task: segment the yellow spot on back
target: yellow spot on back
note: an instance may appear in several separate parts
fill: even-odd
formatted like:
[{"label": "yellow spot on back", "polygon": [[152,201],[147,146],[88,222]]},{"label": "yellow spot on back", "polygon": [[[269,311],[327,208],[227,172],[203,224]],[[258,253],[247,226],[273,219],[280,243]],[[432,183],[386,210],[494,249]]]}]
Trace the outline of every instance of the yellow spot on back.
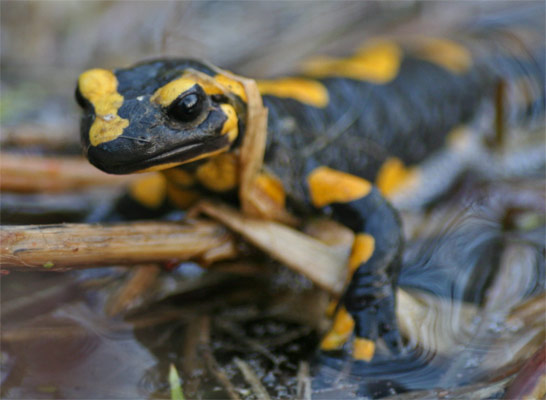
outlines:
[{"label": "yellow spot on back", "polygon": [[312,171],[307,178],[313,204],[317,207],[322,207],[332,203],[339,202],[343,203],[352,201],[364,197],[371,191],[372,187],[370,182],[362,178],[326,167],[319,167]]},{"label": "yellow spot on back", "polygon": [[243,85],[239,82],[229,78],[221,74],[217,74],[214,78],[217,82],[224,86],[231,92],[238,96],[246,103],[247,101],[247,97],[246,92]]},{"label": "yellow spot on back", "polygon": [[271,95],[284,98],[290,98],[315,107],[323,108],[329,103],[329,95],[325,86],[320,82],[313,80],[301,78],[281,78],[274,80],[265,80],[257,81],[257,83],[260,94],[265,95]]},{"label": "yellow spot on back", "polygon": [[447,39],[437,38],[424,38],[420,40],[419,48],[416,51],[415,55],[420,58],[440,66],[456,74],[461,74],[466,72],[472,65],[472,55],[464,46],[456,42]]},{"label": "yellow spot on back", "polygon": [[141,204],[149,208],[158,208],[163,203],[166,193],[166,178],[161,174],[156,173],[144,176],[131,183],[129,187],[129,192],[132,198],[139,202]]},{"label": "yellow spot on back", "polygon": [[212,158],[196,170],[196,177],[202,185],[211,190],[218,192],[223,192],[235,188],[238,183],[238,162],[236,156],[231,153],[226,153]]},{"label": "yellow spot on back", "polygon": [[221,104],[220,106],[225,115],[226,115],[227,119],[224,123],[221,133],[223,135],[227,135],[228,138],[231,144],[234,142],[238,135],[238,119],[237,114],[235,110],[231,105],[227,104]]},{"label": "yellow spot on back", "polygon": [[383,195],[387,197],[387,198],[392,196],[401,190],[413,184],[418,178],[418,168],[409,168],[405,167],[402,161],[395,157],[387,159],[381,167],[376,178],[376,185]]},{"label": "yellow spot on back", "polygon": [[364,233],[360,233],[355,236],[349,262],[349,271],[348,277],[350,278],[356,269],[363,263],[369,260],[373,253],[375,246],[375,241],[374,237],[368,234]]},{"label": "yellow spot on back", "polygon": [[341,307],[336,314],[331,330],[328,333],[323,339],[320,346],[322,350],[332,350],[340,348],[349,338],[354,328],[354,320],[344,307]]},{"label": "yellow spot on back", "polygon": [[102,143],[113,140],[120,136],[125,128],[129,125],[129,120],[122,118],[116,114],[123,103],[124,98],[117,91],[118,81],[114,74],[110,71],[103,69],[91,69],[81,74],[78,80],[78,85],[81,95],[85,98],[93,105],[95,113],[95,119],[89,131],[89,138],[91,146],[96,146]]},{"label": "yellow spot on back", "polygon": [[362,338],[355,338],[353,345],[353,358],[360,360],[367,361],[371,361],[375,352],[375,346],[374,342],[368,339]]},{"label": "yellow spot on back", "polygon": [[341,77],[371,82],[381,84],[387,83],[394,79],[398,73],[403,55],[401,48],[394,42],[387,40],[376,40],[367,44],[358,51],[354,56],[343,59],[324,56],[311,59],[305,62],[302,67],[304,74],[315,77]]}]

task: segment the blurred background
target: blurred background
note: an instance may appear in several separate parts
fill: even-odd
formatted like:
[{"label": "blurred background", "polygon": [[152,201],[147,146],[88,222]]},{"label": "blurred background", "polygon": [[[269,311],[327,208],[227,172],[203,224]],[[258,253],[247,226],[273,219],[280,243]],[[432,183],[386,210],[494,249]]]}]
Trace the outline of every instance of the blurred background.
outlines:
[{"label": "blurred background", "polygon": [[[397,1],[383,2],[365,1],[319,2],[305,1],[261,2],[199,1],[193,2],[171,1],[22,1],[2,0],[1,5],[0,29],[1,105],[0,123],[3,128],[22,122],[41,124],[42,128],[50,126],[52,135],[66,134],[66,140],[77,141],[77,111],[72,96],[77,77],[83,70],[94,67],[111,68],[127,66],[145,59],[170,56],[200,58],[249,77],[267,77],[292,71],[305,56],[324,51],[346,54],[370,36],[381,34],[436,33],[449,32],[469,19],[496,11],[510,12],[515,7],[509,2],[437,2]],[[3,141],[11,131],[3,130]]]}]

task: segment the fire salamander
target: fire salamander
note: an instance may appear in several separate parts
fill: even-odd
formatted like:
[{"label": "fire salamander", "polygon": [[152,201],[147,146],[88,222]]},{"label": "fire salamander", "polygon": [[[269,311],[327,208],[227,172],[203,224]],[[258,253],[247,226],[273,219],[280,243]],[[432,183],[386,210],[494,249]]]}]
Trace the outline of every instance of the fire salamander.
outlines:
[{"label": "fire salamander", "polygon": [[[256,182],[276,205],[302,218],[323,213],[353,230],[355,237],[349,261],[350,280],[336,310],[332,328],[320,343],[323,351],[338,350],[350,341],[354,359],[369,361],[374,357],[377,340],[382,340],[393,355],[401,351],[401,340],[395,317],[395,291],[403,241],[399,216],[387,198],[398,204],[420,196],[426,201],[443,190],[464,159],[464,148],[482,115],[492,115],[488,126],[505,125],[519,119],[537,116],[544,107],[544,59],[543,36],[535,42],[524,32],[520,35],[499,30],[493,35],[484,33],[482,38],[473,38],[475,47],[465,42],[438,38],[419,38],[402,42],[385,38],[370,41],[348,58],[321,57],[305,61],[302,74],[256,82],[269,113],[264,166]],[[85,153],[91,163],[107,173],[118,174],[158,171],[162,174],[148,175],[131,187],[131,195],[149,209],[159,210],[167,203],[183,209],[191,206],[203,194],[237,202],[238,174],[238,152],[245,133],[247,97],[242,85],[214,66],[190,59],[159,59],[116,70],[92,69],[79,76],[76,98],[83,111],[81,135]],[[512,94],[498,101],[499,86]],[[503,108],[501,118],[493,110],[497,108]],[[446,168],[438,159],[449,160]]]}]

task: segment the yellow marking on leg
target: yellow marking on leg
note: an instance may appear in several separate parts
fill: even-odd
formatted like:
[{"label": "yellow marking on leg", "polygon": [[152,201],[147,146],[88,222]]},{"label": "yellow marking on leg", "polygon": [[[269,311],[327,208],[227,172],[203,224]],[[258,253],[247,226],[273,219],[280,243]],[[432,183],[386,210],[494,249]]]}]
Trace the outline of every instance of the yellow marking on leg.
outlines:
[{"label": "yellow marking on leg", "polygon": [[102,143],[108,142],[113,140],[120,136],[125,128],[129,125],[129,120],[120,117],[117,113],[123,103],[124,99],[117,91],[118,82],[113,72],[103,69],[91,69],[81,74],[78,80],[78,87],[81,95],[89,101],[93,105],[95,113],[95,119],[89,131],[89,141],[92,146],[97,146]]},{"label": "yellow marking on leg", "polygon": [[360,177],[326,167],[318,167],[309,174],[307,178],[312,202],[317,207],[322,207],[332,203],[340,202],[345,203],[361,198],[369,194],[372,189],[372,184],[368,181]]},{"label": "yellow marking on leg", "polygon": [[162,172],[168,181],[175,184],[179,186],[190,187],[195,183],[195,176],[192,174],[184,170],[176,168],[172,168],[162,171]]},{"label": "yellow marking on leg", "polygon": [[375,248],[375,241],[374,237],[369,234],[365,233],[360,233],[355,236],[348,265],[349,265],[348,278],[350,279],[358,267],[363,263],[369,260],[373,253]]},{"label": "yellow marking on leg", "polygon": [[309,76],[321,78],[326,77],[341,77],[381,84],[387,83],[391,81],[397,76],[403,56],[403,51],[397,44],[389,40],[375,40],[367,44],[358,51],[354,56],[344,59],[323,56],[311,59],[305,62],[302,67],[304,73]]},{"label": "yellow marking on leg", "polygon": [[129,192],[130,196],[141,204],[148,208],[158,208],[163,203],[166,193],[166,178],[161,174],[154,173],[143,177],[132,182],[129,187]]},{"label": "yellow marking on leg", "polygon": [[221,104],[220,106],[225,115],[226,115],[227,119],[224,123],[221,132],[222,136],[226,134],[231,144],[235,141],[238,135],[238,118],[235,109],[231,105],[225,104]]},{"label": "yellow marking on leg", "polygon": [[238,179],[239,175],[238,170],[238,161],[235,155],[231,153],[225,153],[212,158],[204,164],[198,167],[196,171],[196,177],[202,185],[211,190],[218,192],[224,192],[235,188],[238,184]]},{"label": "yellow marking on leg", "polygon": [[256,187],[259,191],[267,196],[267,198],[274,202],[278,208],[284,208],[285,204],[286,196],[282,182],[276,177],[270,174],[266,173],[260,173],[256,178],[254,182]]},{"label": "yellow marking on leg", "polygon": [[199,200],[200,196],[199,192],[195,190],[187,189],[183,189],[171,183],[167,183],[167,196],[170,202],[176,207],[180,209],[187,209],[193,205]]},{"label": "yellow marking on leg", "polygon": [[226,87],[229,91],[238,96],[246,103],[247,101],[247,97],[246,92],[243,85],[239,82],[229,78],[221,74],[217,74],[214,78],[217,82]]},{"label": "yellow marking on leg", "polygon": [[371,361],[375,352],[375,343],[369,339],[361,338],[356,337],[353,343],[353,358],[360,360],[367,361]]},{"label": "yellow marking on leg", "polygon": [[332,328],[323,339],[320,346],[321,350],[332,350],[340,348],[350,337],[354,328],[354,320],[344,307],[340,308],[336,314]]},{"label": "yellow marking on leg", "polygon": [[378,188],[386,198],[391,197],[402,190],[412,185],[417,181],[419,173],[417,168],[413,167],[409,168],[405,166],[401,160],[395,157],[387,159],[381,167],[376,178],[376,184]]},{"label": "yellow marking on leg", "polygon": [[295,78],[282,78],[274,80],[265,80],[257,81],[257,83],[260,94],[265,95],[271,95],[284,98],[290,98],[315,107],[322,108],[328,105],[329,99],[329,95],[325,86],[321,83],[317,81],[308,79],[293,77]]},{"label": "yellow marking on leg", "polygon": [[419,40],[419,46],[416,50],[415,55],[420,58],[440,66],[456,74],[462,74],[468,71],[473,62],[471,52],[462,45],[451,40],[440,38],[423,38]]}]

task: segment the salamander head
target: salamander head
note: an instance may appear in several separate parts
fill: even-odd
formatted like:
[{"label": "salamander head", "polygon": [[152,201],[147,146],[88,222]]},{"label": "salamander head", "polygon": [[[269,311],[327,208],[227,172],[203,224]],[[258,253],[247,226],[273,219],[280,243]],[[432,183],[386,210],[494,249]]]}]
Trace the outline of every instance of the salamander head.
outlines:
[{"label": "salamander head", "polygon": [[235,144],[244,127],[246,98],[241,84],[226,77],[212,67],[193,60],[158,60],[139,64],[130,68],[111,71],[102,69],[89,70],[80,75],[76,92],[76,100],[83,110],[81,125],[81,138],[85,154],[93,165],[108,173],[122,174],[164,169],[227,151]]}]

